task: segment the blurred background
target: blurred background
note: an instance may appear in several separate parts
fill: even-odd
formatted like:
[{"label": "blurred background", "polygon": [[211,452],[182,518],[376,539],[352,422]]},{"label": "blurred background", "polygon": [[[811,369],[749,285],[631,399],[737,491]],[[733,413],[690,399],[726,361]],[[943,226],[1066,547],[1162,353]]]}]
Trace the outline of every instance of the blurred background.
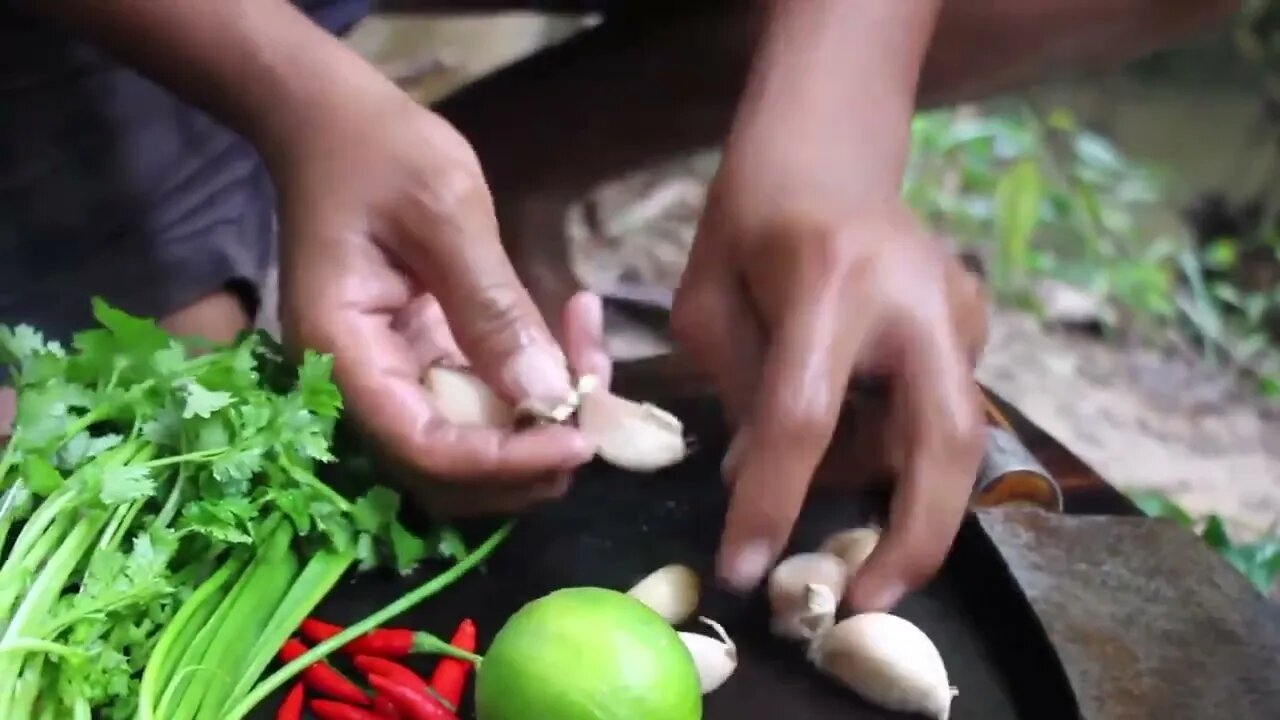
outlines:
[{"label": "blurred background", "polygon": [[[920,115],[914,124],[915,154],[904,189],[908,201],[937,229],[982,260],[995,298],[992,334],[979,377],[1154,513],[1179,517],[1262,586],[1272,587],[1280,564],[1280,237],[1277,226],[1280,131],[1280,13],[1262,1],[1249,5],[1234,24],[1113,73],[1060,77],[1021,94]],[[582,199],[565,217],[576,273],[585,284],[604,293],[622,284],[672,289],[678,280],[717,153],[710,149],[613,180]],[[597,20],[516,13],[478,16],[374,17],[359,26],[348,42],[424,102],[431,102],[472,79],[591,25]],[[663,351],[663,338],[618,323],[609,330],[614,354],[631,358]]]}]

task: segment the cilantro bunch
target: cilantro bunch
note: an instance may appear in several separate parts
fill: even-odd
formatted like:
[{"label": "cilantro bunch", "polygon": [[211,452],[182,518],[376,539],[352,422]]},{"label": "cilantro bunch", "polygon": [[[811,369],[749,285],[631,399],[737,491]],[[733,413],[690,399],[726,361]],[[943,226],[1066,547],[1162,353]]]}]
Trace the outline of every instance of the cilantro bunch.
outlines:
[{"label": "cilantro bunch", "polygon": [[428,544],[398,523],[399,496],[369,481],[367,473],[331,484],[321,480],[321,468],[334,465],[333,439],[343,400],[331,379],[331,358],[308,352],[298,366],[286,362],[277,344],[264,333],[246,334],[232,346],[210,347],[181,342],[147,321],[95,300],[94,313],[100,327],[77,334],[68,349],[26,326],[0,328],[0,360],[9,365],[20,398],[13,433],[0,458],[0,719],[19,720],[66,719],[219,720],[248,694],[287,636],[349,569],[387,563],[405,572],[428,555]]}]

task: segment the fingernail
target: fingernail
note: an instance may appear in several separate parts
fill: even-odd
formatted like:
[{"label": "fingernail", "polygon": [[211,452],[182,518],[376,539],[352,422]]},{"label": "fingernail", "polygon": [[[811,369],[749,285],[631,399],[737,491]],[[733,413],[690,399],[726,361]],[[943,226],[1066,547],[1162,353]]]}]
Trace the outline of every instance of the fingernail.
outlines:
[{"label": "fingernail", "polygon": [[854,612],[890,612],[905,593],[905,588],[898,581],[867,582],[866,578],[856,578],[850,587],[846,602]]},{"label": "fingernail", "polygon": [[743,439],[743,434],[740,430],[731,441],[721,464],[721,474],[726,483],[731,483],[736,476],[741,457],[746,443]]},{"label": "fingernail", "polygon": [[761,580],[767,571],[771,558],[771,554],[768,544],[763,541],[752,541],[739,549],[736,555],[731,558],[728,568],[726,579],[731,586],[741,592],[747,592],[754,588]]},{"label": "fingernail", "polygon": [[603,299],[594,292],[584,292],[580,302],[581,306],[580,311],[583,323],[590,333],[593,339],[599,341],[604,336]]},{"label": "fingernail", "polygon": [[569,397],[571,389],[567,364],[562,356],[542,346],[530,346],[521,350],[508,362],[503,379],[523,403],[548,410],[563,402]]}]

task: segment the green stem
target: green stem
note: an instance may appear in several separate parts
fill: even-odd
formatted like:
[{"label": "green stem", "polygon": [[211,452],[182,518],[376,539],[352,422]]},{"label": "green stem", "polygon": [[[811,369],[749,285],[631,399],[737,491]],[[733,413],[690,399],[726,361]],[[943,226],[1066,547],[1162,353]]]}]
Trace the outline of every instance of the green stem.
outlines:
[{"label": "green stem", "polygon": [[265,630],[254,647],[237,684],[221,709],[223,716],[252,689],[254,683],[277,654],[280,647],[331,590],[355,560],[355,550],[324,549],[316,553],[309,562],[278,609],[267,622]]},{"label": "green stem", "polygon": [[11,653],[38,653],[68,657],[83,655],[84,651],[67,645],[45,640],[25,638],[20,638],[15,640],[0,643],[0,655]]},{"label": "green stem", "polygon": [[223,708],[237,684],[250,653],[256,649],[256,643],[273,629],[269,623],[272,617],[285,603],[299,572],[299,559],[291,546],[293,531],[291,523],[282,522],[276,536],[260,555],[260,567],[246,587],[240,603],[235,612],[227,617],[220,636],[206,659],[206,663],[220,672],[206,684],[196,720],[221,720]]},{"label": "green stem", "polygon": [[[60,518],[27,549],[20,554],[12,553],[0,571],[0,636],[8,630],[12,610],[23,592],[28,590],[32,577],[50,555],[52,555],[63,542],[67,533],[75,526],[76,519],[72,514]],[[25,533],[25,528],[19,539],[20,544]]]},{"label": "green stem", "polygon": [[240,575],[248,560],[247,554],[236,554],[196,589],[165,628],[146,665],[139,690],[139,720],[151,720],[161,698],[157,697],[158,690],[169,685],[176,669],[170,658],[175,648],[185,648],[219,607],[224,587]]},{"label": "green stem", "polygon": [[338,634],[321,643],[275,672],[262,681],[230,712],[226,715],[224,720],[240,720],[269,695],[310,665],[322,659],[357,637],[385,623],[448,587],[489,556],[511,532],[515,522],[509,521],[496,531],[480,546],[473,552],[446,571]]},{"label": "green stem", "polygon": [[[166,689],[162,696],[170,700],[162,700],[159,716],[165,720],[186,720],[193,717],[204,694],[191,690],[191,675],[197,670],[221,671],[225,668],[201,668],[202,664],[219,631],[227,629],[226,618],[231,615],[260,570],[263,551],[250,548],[245,551],[251,558],[248,566],[222,601],[206,625],[202,627],[187,647],[176,667],[171,687]],[[272,538],[283,523],[279,515],[273,515],[264,522],[261,532],[264,538]],[[239,632],[233,628],[230,632]]]},{"label": "green stem", "polygon": [[347,499],[327,484],[322,481],[309,471],[299,467],[288,459],[283,453],[278,453],[278,463],[287,469],[289,477],[319,492],[332,502],[345,514],[352,512],[353,506]]},{"label": "green stem", "polygon": [[46,661],[44,655],[30,655],[26,660],[19,677],[14,693],[10,717],[33,717],[35,712],[40,689],[42,672]]},{"label": "green stem", "polygon": [[[106,522],[105,514],[96,514],[89,517],[81,518],[65,541],[41,571],[12,618],[3,636],[3,642],[35,636],[40,624],[44,621],[70,576],[92,546],[94,540]],[[25,654],[21,652],[0,656],[0,687],[15,687]],[[16,699],[11,696],[0,702],[0,718],[16,717],[9,702]]]}]

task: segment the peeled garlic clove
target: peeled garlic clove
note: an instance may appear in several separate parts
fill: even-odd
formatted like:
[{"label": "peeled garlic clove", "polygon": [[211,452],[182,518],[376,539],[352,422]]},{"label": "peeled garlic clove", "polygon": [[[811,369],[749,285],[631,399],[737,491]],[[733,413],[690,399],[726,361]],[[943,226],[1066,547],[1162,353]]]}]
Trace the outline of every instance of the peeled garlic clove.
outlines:
[{"label": "peeled garlic clove", "polygon": [[780,562],[769,575],[768,596],[772,614],[770,629],[776,635],[793,640],[808,640],[832,625],[847,583],[848,574],[844,562],[838,557],[829,553],[813,552],[793,555]]},{"label": "peeled garlic clove", "polygon": [[434,406],[450,423],[462,426],[510,427],[515,419],[515,410],[478,377],[465,369],[434,365],[424,371],[424,384],[434,401]]},{"label": "peeled garlic clove", "polygon": [[685,622],[696,610],[700,594],[700,581],[696,573],[689,567],[679,564],[671,564],[657,570],[644,578],[627,592],[630,596],[640,601],[652,609],[673,625]]},{"label": "peeled garlic clove", "polygon": [[813,640],[809,652],[810,660],[822,671],[845,684],[868,701],[897,712],[922,714],[934,720],[948,720],[952,701],[958,693],[950,684],[943,660],[936,646],[925,633],[912,623],[898,616],[886,613],[865,613],[847,618]]},{"label": "peeled garlic clove", "polygon": [[859,571],[879,541],[880,531],[873,527],[862,527],[842,531],[834,534],[827,539],[820,548],[821,551],[840,557],[844,562],[850,578]]},{"label": "peeled garlic clove", "polygon": [[681,420],[652,404],[635,402],[615,395],[604,389],[590,388],[581,394],[578,410],[578,427],[595,446],[600,457],[613,465],[637,472],[652,472],[674,464],[684,459],[688,453]]},{"label": "peeled garlic clove", "polygon": [[738,662],[738,655],[736,646],[722,626],[714,621],[700,616],[700,621],[708,625],[718,635],[719,639],[696,633],[680,632],[679,636],[690,652],[698,671],[701,689],[704,695],[717,689],[735,672]]}]

